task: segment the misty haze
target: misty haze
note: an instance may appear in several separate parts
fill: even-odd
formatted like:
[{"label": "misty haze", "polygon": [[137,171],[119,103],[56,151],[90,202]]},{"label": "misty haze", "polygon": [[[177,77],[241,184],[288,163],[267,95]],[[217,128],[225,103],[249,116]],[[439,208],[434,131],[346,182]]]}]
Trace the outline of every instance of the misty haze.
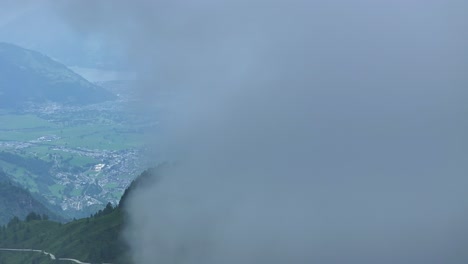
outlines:
[{"label": "misty haze", "polygon": [[456,0],[351,0],[311,1],[293,0],[209,0],[187,1],[152,0],[38,1],[1,1],[0,7],[0,263],[31,263],[238,264],[348,264],[468,264],[468,144],[468,3]]}]

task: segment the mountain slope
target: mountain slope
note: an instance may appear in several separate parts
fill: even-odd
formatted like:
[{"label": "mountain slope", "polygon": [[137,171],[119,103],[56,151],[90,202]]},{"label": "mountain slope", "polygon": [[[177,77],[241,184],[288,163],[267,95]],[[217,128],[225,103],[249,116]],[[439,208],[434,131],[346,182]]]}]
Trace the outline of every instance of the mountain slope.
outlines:
[{"label": "mountain slope", "polygon": [[[126,244],[122,239],[122,230],[125,223],[125,213],[124,206],[129,194],[157,179],[158,169],[162,169],[166,166],[162,164],[159,168],[145,171],[129,186],[122,197],[118,206],[114,208],[109,204],[95,215],[91,217],[77,220],[64,224],[46,220],[18,221],[12,221],[5,227],[0,229],[0,248],[7,248],[38,249],[53,253],[59,258],[74,258],[85,262],[100,263],[104,262],[119,263],[130,263]],[[16,252],[0,252],[0,263],[33,263],[44,264],[55,263],[47,257],[38,253]]]},{"label": "mountain slope", "polygon": [[108,91],[96,85],[89,82],[63,65],[42,54],[35,51],[24,49],[15,45],[6,43],[0,43],[0,108],[15,107],[19,107],[27,103],[42,103],[51,102],[64,104],[81,105],[96,103],[108,100],[112,100],[116,97]]},{"label": "mountain slope", "polygon": [[[113,209],[96,217],[77,220],[66,224],[61,224],[56,222],[45,220],[38,220],[14,222],[10,222],[6,228],[0,230],[0,247],[5,248],[38,249],[53,253],[58,258],[74,258],[83,261],[97,263],[105,262],[120,263],[121,255],[124,250],[124,245],[119,238],[122,227],[122,214],[120,210]],[[37,254],[16,253],[5,256],[3,252],[0,252],[0,263],[30,263],[35,259],[41,257],[41,263],[56,263]],[[22,262],[17,260],[27,258]]]},{"label": "mountain slope", "polygon": [[0,224],[6,224],[9,220],[15,216],[19,217],[20,219],[24,219],[30,212],[35,212],[41,215],[46,215],[52,219],[57,220],[61,219],[52,212],[45,206],[34,197],[26,190],[20,187],[15,185],[9,181],[7,176],[0,170]]}]

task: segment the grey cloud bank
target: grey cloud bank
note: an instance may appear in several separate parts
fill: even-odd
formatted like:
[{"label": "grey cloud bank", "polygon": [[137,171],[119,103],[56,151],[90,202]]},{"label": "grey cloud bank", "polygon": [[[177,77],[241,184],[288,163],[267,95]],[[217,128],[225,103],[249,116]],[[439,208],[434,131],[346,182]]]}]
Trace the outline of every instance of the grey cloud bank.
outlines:
[{"label": "grey cloud bank", "polygon": [[118,41],[128,48],[129,63],[137,68],[142,81],[139,88],[148,106],[148,114],[162,90],[174,92],[176,99],[169,105],[171,117],[164,119],[165,136],[151,140],[169,159],[178,161],[179,166],[165,171],[161,180],[140,190],[130,199],[130,223],[127,229],[127,237],[136,263],[449,263],[466,263],[468,242],[467,148],[467,102],[468,38],[465,33],[467,4],[462,1],[204,1],[76,1],[59,8],[70,23],[82,31],[105,32],[110,41]]}]

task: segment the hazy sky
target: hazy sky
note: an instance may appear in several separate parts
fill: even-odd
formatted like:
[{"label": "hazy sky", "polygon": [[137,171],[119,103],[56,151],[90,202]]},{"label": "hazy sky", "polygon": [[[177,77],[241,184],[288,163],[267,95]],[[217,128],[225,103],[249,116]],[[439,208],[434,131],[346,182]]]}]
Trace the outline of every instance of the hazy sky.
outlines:
[{"label": "hazy sky", "polygon": [[69,66],[73,66],[110,69],[118,69],[124,66],[120,63],[122,54],[119,45],[110,43],[102,37],[100,32],[84,32],[70,26],[60,13],[55,12],[60,5],[60,1],[38,0],[0,0],[0,41],[12,43],[22,46],[22,47],[39,51]]},{"label": "hazy sky", "polygon": [[80,32],[101,35],[108,45],[117,42],[126,50],[129,65],[138,71],[141,83],[136,87],[144,97],[150,115],[161,91],[173,91],[178,97],[169,105],[171,117],[162,117],[165,135],[150,139],[159,154],[179,163],[178,167],[165,171],[162,180],[133,194],[129,208],[131,224],[126,230],[136,263],[344,263],[466,263],[468,259],[468,177],[468,115],[468,51],[468,3],[456,0],[434,1],[411,0],[253,1],[148,1],[93,1],[71,1],[54,9],[68,25]]}]

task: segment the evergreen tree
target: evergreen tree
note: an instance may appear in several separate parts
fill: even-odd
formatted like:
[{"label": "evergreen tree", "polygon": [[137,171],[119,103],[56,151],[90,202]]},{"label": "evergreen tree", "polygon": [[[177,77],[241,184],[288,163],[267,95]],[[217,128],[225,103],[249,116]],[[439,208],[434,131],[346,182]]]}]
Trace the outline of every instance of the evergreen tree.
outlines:
[{"label": "evergreen tree", "polygon": [[109,202],[108,202],[104,210],[102,211],[103,215],[106,215],[112,212],[114,209],[111,203]]},{"label": "evergreen tree", "polygon": [[49,216],[47,214],[43,214],[42,216],[42,220],[46,220],[45,221],[49,220]]}]

